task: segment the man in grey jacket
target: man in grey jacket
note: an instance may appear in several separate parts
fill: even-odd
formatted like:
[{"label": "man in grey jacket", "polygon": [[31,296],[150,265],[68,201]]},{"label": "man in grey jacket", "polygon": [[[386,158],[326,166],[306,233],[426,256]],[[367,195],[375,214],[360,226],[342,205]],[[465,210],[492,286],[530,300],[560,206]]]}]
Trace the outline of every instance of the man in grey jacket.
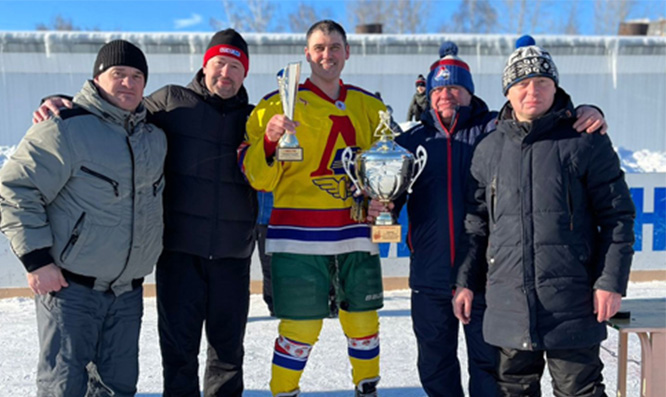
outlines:
[{"label": "man in grey jacket", "polygon": [[36,309],[40,348],[37,376],[38,396],[135,395],[138,376],[138,344],[142,313],[142,280],[152,270],[162,249],[162,211],[163,170],[166,151],[166,138],[162,130],[145,122],[146,111],[142,101],[148,70],[146,58],[139,48],[124,40],[115,40],[100,48],[93,70],[93,79],[86,82],[74,99],[74,107],[60,112],[59,116],[30,128],[15,153],[0,171],[0,229],[10,239],[11,247],[26,268],[29,286],[36,295]]}]

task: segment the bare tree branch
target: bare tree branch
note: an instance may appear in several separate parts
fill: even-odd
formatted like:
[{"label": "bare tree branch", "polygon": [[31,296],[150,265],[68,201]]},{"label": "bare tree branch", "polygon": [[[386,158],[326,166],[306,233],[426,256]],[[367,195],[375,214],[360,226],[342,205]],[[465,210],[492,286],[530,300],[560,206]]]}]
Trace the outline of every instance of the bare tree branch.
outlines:
[{"label": "bare tree branch", "polygon": [[[488,0],[462,0],[458,9],[453,15],[452,23],[455,33],[486,33],[495,32],[497,28],[497,12]],[[440,30],[444,32],[445,26]]]},{"label": "bare tree branch", "polygon": [[568,35],[579,35],[578,20],[578,11],[577,2],[573,1],[570,6],[569,14],[564,29],[564,33]]},{"label": "bare tree branch", "polygon": [[636,4],[635,0],[596,0],[594,6],[595,32],[597,34],[617,34],[620,23],[626,20],[631,11],[635,8]]},{"label": "bare tree branch", "polygon": [[318,11],[311,5],[303,3],[299,3],[298,8],[294,13],[288,15],[288,25],[292,33],[302,33],[307,31],[312,24],[323,19],[329,18],[332,13],[328,8]]},{"label": "bare tree branch", "polygon": [[51,30],[58,31],[79,31],[83,29],[73,24],[72,19],[68,19],[59,14],[54,17],[54,18],[50,25],[40,23],[36,25],[35,29],[39,31],[47,31]]},{"label": "bare tree branch", "polygon": [[347,5],[347,10],[348,18],[351,23],[350,25],[353,26],[378,23],[385,25],[388,15],[390,15],[390,7],[389,2],[369,0],[357,0],[355,1],[346,3]]},{"label": "bare tree branch", "polygon": [[424,20],[428,15],[427,11],[430,5],[430,1],[414,0],[393,0],[388,2],[391,18],[384,22],[385,27],[384,32],[391,33],[422,33],[426,31],[426,21]]},{"label": "bare tree branch", "polygon": [[[276,10],[276,4],[266,0],[247,0],[243,3],[230,0],[222,0],[222,4],[226,15],[226,21],[221,21],[213,17],[210,18],[210,24],[213,29],[218,30],[226,28],[232,28],[244,32],[266,32],[271,31],[269,25]],[[273,31],[277,30],[281,30],[279,24]]]}]

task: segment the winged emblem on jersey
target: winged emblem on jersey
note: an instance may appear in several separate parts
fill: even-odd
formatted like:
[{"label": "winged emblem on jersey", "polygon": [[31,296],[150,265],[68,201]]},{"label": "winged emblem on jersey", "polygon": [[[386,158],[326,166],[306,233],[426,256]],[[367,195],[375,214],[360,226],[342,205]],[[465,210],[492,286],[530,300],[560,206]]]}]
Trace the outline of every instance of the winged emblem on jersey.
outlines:
[{"label": "winged emblem on jersey", "polygon": [[333,197],[337,199],[341,199],[343,200],[350,196],[350,193],[347,187],[347,179],[344,175],[340,177],[328,177],[313,179],[313,183],[317,186],[322,190],[325,191]]}]

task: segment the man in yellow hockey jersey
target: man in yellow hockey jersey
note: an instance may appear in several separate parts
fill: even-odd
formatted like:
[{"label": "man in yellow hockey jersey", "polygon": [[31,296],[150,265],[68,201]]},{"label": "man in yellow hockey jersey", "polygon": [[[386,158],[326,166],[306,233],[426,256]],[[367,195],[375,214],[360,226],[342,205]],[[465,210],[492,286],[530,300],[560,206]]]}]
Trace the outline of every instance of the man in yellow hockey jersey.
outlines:
[{"label": "man in yellow hockey jersey", "polygon": [[[377,310],[383,306],[382,279],[377,245],[371,242],[369,224],[355,222],[349,215],[353,199],[340,158],[345,147],[367,150],[375,139],[372,135],[379,123],[379,111],[386,111],[386,107],[379,98],[359,88],[342,83],[340,76],[350,52],[344,29],[334,21],[326,20],[315,23],[308,31],[305,55],[312,71],[309,79],[299,86],[293,121],[283,115],[279,94],[274,92],[264,97],[252,113],[247,123],[247,145],[240,153],[245,174],[254,188],[274,192],[274,206],[267,231],[266,252],[272,253],[272,280],[275,315],[281,319],[274,351],[270,387],[274,396],[298,396],[299,381],[311,350],[318,338],[323,320],[329,313],[329,286],[334,285],[340,309],[339,319],[348,341],[348,350],[357,397],[376,396],[376,387],[379,380],[379,324]],[[284,133],[296,133],[303,151],[303,162],[278,162],[275,157],[277,142]]]}]

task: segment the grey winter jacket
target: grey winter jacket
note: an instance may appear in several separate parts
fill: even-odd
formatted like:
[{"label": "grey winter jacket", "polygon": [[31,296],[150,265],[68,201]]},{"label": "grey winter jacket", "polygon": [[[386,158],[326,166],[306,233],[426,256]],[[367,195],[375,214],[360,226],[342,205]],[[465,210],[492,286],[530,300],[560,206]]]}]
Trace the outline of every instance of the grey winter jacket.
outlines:
[{"label": "grey winter jacket", "polygon": [[484,339],[492,345],[523,350],[569,349],[591,347],[606,338],[606,325],[597,322],[593,309],[593,289],[625,294],[632,260],[634,236],[633,229],[635,209],[615,152],[607,135],[578,133],[573,128],[574,110],[568,95],[559,88],[550,112],[531,123],[521,123],[511,119],[512,109],[508,103],[500,113],[497,130],[479,143],[473,155],[465,228],[467,236],[461,240],[456,258],[456,285],[469,288],[487,262],[486,310],[483,325]]},{"label": "grey winter jacket", "polygon": [[421,120],[422,113],[426,110],[428,105],[426,93],[421,94],[417,92],[413,97],[408,108],[407,121],[412,121],[412,119],[417,122]]},{"label": "grey winter jacket", "polygon": [[146,112],[142,104],[134,114],[112,105],[101,97],[92,81],[87,81],[74,99],[75,109],[62,111],[60,116],[31,127],[13,155],[0,171],[0,230],[10,239],[11,247],[29,272],[51,263],[76,274],[95,278],[94,289],[101,291],[112,290],[117,296],[132,289],[132,280],[141,278],[150,273],[161,251],[163,230],[162,211],[163,170],[166,151],[166,139],[163,131],[145,121]]}]

